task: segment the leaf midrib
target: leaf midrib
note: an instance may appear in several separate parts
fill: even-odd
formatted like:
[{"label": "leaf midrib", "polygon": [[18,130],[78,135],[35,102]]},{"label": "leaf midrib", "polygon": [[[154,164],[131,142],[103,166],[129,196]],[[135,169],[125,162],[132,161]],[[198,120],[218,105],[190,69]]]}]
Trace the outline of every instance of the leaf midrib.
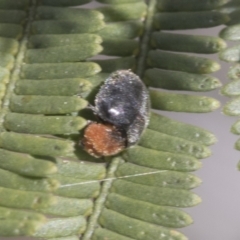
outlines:
[{"label": "leaf midrib", "polygon": [[6,131],[4,127],[3,126],[4,118],[7,112],[9,112],[9,104],[12,94],[14,94],[14,87],[16,82],[19,78],[19,74],[21,70],[21,66],[22,66],[25,53],[27,48],[28,38],[30,34],[31,21],[32,22],[33,21],[37,3],[36,4],[36,0],[32,0],[29,9],[28,13],[26,17],[27,20],[22,33],[23,35],[19,43],[18,51],[16,55],[14,65],[10,72],[9,82],[8,82],[4,97],[3,97],[0,116],[0,132]]},{"label": "leaf midrib", "polygon": [[[116,157],[111,159],[111,163],[109,165],[108,170],[105,181],[102,185],[101,191],[96,201],[95,200],[94,210],[92,214],[89,219],[87,228],[83,236],[82,240],[90,240],[94,231],[94,230],[98,224],[97,222],[102,210],[112,184],[115,178],[115,173],[118,167],[123,160],[124,159]],[[153,19],[155,11],[156,1],[157,0],[150,0],[148,4],[148,6],[143,32],[142,38],[139,40],[141,44],[140,45],[140,50],[139,55],[137,60],[136,73],[137,74],[141,77],[142,77],[146,66],[146,60],[149,49],[149,44],[152,28]]]},{"label": "leaf midrib", "polygon": [[144,71],[146,67],[146,62],[147,56],[149,49],[149,44],[152,30],[153,20],[154,15],[156,8],[155,9],[156,4],[156,0],[149,0],[146,16],[145,22],[142,39],[141,39],[140,43],[141,43],[140,47],[140,51],[139,56],[137,61],[137,65],[136,74],[141,78],[142,78]]}]

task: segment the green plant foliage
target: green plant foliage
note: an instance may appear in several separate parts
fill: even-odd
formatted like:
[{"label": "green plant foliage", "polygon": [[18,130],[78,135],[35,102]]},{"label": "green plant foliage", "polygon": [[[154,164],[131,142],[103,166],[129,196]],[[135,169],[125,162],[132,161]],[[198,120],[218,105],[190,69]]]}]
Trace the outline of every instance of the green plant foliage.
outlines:
[{"label": "green plant foliage", "polygon": [[[227,102],[223,109],[223,113],[230,116],[240,116],[240,107],[239,109],[240,97],[239,99],[240,93],[239,82],[240,78],[239,73],[240,67],[238,63],[240,62],[239,55],[239,44],[237,44],[232,47],[228,47],[220,52],[219,55],[220,59],[227,62],[235,64],[231,66],[228,73],[228,77],[231,81],[221,88],[221,93],[226,96],[231,97],[231,101]],[[221,12],[226,12],[229,16],[229,21],[225,24],[227,25],[220,33],[220,37],[226,40],[234,41],[238,41],[240,39],[239,28],[240,27],[239,8],[240,6],[239,1],[232,0],[227,4],[220,8]],[[231,127],[231,132],[235,134],[239,134],[239,120]],[[239,139],[235,145],[236,150],[240,150]],[[239,166],[238,167],[240,170]]]},{"label": "green plant foliage", "polygon": [[[225,0],[206,1],[192,0],[185,0],[181,2],[174,0],[151,0],[147,2],[136,0],[98,0],[105,5],[94,9],[80,8],[92,0],[0,0],[0,192],[0,216],[0,236],[26,236],[56,240],[149,240],[155,239],[184,240],[188,238],[174,228],[185,227],[193,222],[192,218],[180,208],[191,207],[200,203],[202,199],[190,190],[201,184],[201,180],[190,172],[197,170],[201,167],[201,159],[211,155],[209,147],[217,141],[212,133],[198,127],[175,121],[157,113],[153,110],[197,113],[211,112],[219,107],[219,102],[212,98],[166,91],[171,90],[201,92],[213,90],[221,86],[221,82],[210,74],[221,68],[217,62],[193,54],[210,54],[222,51],[221,56],[224,60],[239,48],[225,50],[226,44],[222,38],[171,33],[170,30],[212,27],[227,23],[234,14],[230,15],[216,9],[225,4]],[[90,120],[97,120],[88,108],[88,103],[92,104],[98,88],[111,72],[120,69],[130,69],[139,75],[149,89],[152,109],[149,125],[137,145],[124,151],[116,157],[96,159],[82,150],[80,142],[83,130]],[[237,95],[234,86],[223,87],[228,95]],[[237,87],[239,65],[231,71]],[[221,34],[231,39],[231,26]],[[240,132],[238,124],[236,124],[233,131]],[[106,55],[106,60],[96,55]]]},{"label": "green plant foliage", "polygon": [[163,50],[167,50],[181,52],[205,53],[213,53],[218,52],[226,47],[226,43],[221,38],[213,37],[202,36],[192,35],[179,34],[163,32],[154,32],[151,37],[151,43],[154,48],[158,48]]},{"label": "green plant foliage", "polygon": [[192,0],[184,0],[180,2],[177,0],[162,0],[157,2],[157,6],[159,10],[163,11],[167,11],[171,12],[172,11],[183,11],[181,12],[188,11],[198,11],[211,10],[220,6],[221,6],[229,1],[227,0],[214,1],[208,0],[204,1]]}]

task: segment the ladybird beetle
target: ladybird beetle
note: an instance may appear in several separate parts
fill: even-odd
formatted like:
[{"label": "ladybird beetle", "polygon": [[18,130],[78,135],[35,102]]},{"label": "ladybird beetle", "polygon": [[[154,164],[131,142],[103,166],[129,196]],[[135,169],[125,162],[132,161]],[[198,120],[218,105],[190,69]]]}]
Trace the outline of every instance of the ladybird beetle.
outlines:
[{"label": "ladybird beetle", "polygon": [[91,155],[97,157],[114,155],[120,152],[124,149],[137,143],[143,131],[147,127],[149,120],[149,112],[150,108],[148,91],[147,89],[139,77],[130,70],[119,70],[114,72],[107,78],[97,94],[95,98],[95,107],[91,107],[99,119],[99,122],[93,122],[88,125],[85,130],[82,142],[83,148]]}]

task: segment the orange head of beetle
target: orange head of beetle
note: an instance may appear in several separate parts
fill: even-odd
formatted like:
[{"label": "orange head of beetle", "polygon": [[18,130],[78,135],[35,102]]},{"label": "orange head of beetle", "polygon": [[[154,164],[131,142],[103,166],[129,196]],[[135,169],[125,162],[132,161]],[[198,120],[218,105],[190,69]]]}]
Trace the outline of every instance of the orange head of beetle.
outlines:
[{"label": "orange head of beetle", "polygon": [[113,125],[109,124],[105,124],[93,122],[88,125],[85,130],[84,135],[82,142],[81,142],[83,146],[85,151],[86,151],[91,155],[95,157],[109,156],[114,155],[122,151],[126,146],[126,138],[123,137],[121,132]]}]

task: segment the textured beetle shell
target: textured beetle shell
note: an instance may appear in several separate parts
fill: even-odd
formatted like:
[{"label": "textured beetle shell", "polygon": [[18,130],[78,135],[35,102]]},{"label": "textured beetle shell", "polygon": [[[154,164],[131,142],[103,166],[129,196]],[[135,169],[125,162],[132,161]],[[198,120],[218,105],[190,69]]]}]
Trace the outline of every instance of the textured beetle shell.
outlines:
[{"label": "textured beetle shell", "polygon": [[127,147],[136,144],[139,139],[141,134],[148,124],[149,118],[149,110],[150,108],[148,91],[143,83],[140,78],[129,70],[120,70],[111,74],[106,80],[104,84],[100,89],[95,99],[95,112],[103,122],[109,123],[113,125],[118,128],[126,139]]}]

